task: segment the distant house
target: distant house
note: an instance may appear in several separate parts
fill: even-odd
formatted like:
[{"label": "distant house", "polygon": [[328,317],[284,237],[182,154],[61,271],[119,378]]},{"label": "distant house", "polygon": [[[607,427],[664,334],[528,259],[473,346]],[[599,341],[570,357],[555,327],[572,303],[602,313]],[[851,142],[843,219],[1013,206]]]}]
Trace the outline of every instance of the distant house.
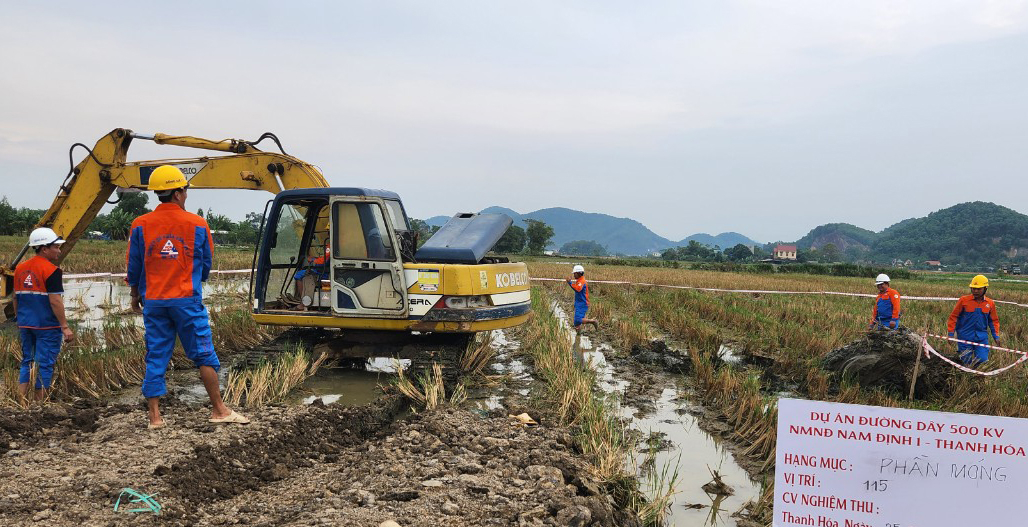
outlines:
[{"label": "distant house", "polygon": [[907,259],[904,263],[903,265],[906,267],[910,267],[914,264],[913,263],[911,260]]},{"label": "distant house", "polygon": [[924,264],[929,267],[934,267],[938,268],[942,266],[941,261],[933,260],[928,260],[930,261],[925,261]]},{"label": "distant house", "polygon": [[797,260],[797,246],[793,245],[777,244],[773,251],[773,257],[777,260]]}]

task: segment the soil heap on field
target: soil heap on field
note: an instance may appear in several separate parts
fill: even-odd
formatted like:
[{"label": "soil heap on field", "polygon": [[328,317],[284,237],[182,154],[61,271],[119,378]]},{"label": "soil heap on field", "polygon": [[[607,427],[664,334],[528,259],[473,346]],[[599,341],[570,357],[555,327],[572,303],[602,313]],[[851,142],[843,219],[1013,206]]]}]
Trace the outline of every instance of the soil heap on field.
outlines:
[{"label": "soil heap on field", "polygon": [[[550,427],[542,414],[532,411],[543,424],[529,428],[499,412],[488,418],[468,410],[447,407],[395,419],[406,404],[390,395],[371,405],[356,407],[314,404],[307,406],[268,406],[245,411],[252,421],[248,426],[221,426],[208,423],[209,410],[172,401],[164,407],[168,427],[148,431],[143,407],[136,405],[49,404],[44,409],[0,409],[0,525],[35,525],[85,527],[128,524],[173,527],[222,525],[285,526],[337,525],[376,527],[390,519],[403,527],[526,526],[638,527],[633,515],[618,508],[578,454],[572,436],[560,426]],[[113,512],[114,502],[125,487],[154,495],[163,507],[159,514]]]},{"label": "soil heap on field", "polygon": [[675,350],[669,348],[663,340],[656,339],[644,344],[635,344],[630,351],[632,358],[639,363],[647,364],[658,367],[670,373],[688,373],[691,367],[691,363],[688,357]]},{"label": "soil heap on field", "polygon": [[[908,393],[917,355],[921,350],[921,337],[905,328],[893,331],[883,330],[869,331],[865,336],[828,353],[821,364],[824,369],[833,372],[833,388],[837,389],[840,381],[844,379],[859,383],[863,387],[876,387],[904,395]],[[938,359],[927,360],[922,357],[915,389],[915,398],[925,398],[937,392],[944,391],[954,371],[951,366]]]}]

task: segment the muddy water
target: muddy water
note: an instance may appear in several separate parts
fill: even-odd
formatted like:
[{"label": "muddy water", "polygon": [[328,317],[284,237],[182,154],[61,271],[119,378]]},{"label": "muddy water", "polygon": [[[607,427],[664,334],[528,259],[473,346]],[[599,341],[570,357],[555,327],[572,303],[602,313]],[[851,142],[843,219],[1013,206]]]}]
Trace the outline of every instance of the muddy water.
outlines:
[{"label": "muddy water", "polygon": [[[661,472],[666,466],[670,472],[678,471],[676,490],[667,525],[680,526],[736,526],[736,521],[731,515],[741,509],[746,503],[759,497],[760,485],[751,480],[747,472],[736,463],[732,455],[711,436],[701,429],[692,413],[699,413],[699,408],[687,400],[687,393],[682,381],[669,374],[658,376],[658,381],[665,384],[658,398],[644,410],[623,403],[620,414],[630,422],[629,426],[647,437],[664,440],[665,449],[657,452],[652,469],[643,466],[637,471],[645,489],[649,470]],[[631,389],[632,382],[623,378],[605,359],[617,352],[604,342],[595,346],[588,337],[583,335],[579,341],[586,363],[596,371],[599,387],[606,392],[623,396]],[[733,495],[721,497],[709,495],[700,488],[712,479],[708,468],[719,472],[725,482],[735,490]],[[554,302],[552,310],[568,330],[568,338],[573,339],[574,335],[565,312]],[[636,464],[643,465],[647,454],[639,451]],[[728,357],[731,353],[730,348],[724,348],[720,352]],[[696,503],[702,508],[685,508]]]},{"label": "muddy water", "polygon": [[[124,322],[132,322],[141,325],[141,316],[132,314],[130,308],[130,289],[125,283],[123,278],[109,276],[96,278],[69,279],[65,281],[64,302],[70,318],[83,327],[97,330],[103,326],[105,318],[116,315],[123,318]],[[241,292],[245,292],[249,285],[247,277],[240,275],[224,275],[204,283],[203,294],[209,309],[217,309],[223,300]]]},{"label": "muddy water", "polygon": [[[325,404],[362,405],[375,401],[382,393],[382,386],[389,384],[395,379],[395,363],[391,358],[377,357],[368,360],[364,368],[348,367],[323,367],[313,376],[294,389],[287,402],[294,403],[310,404],[319,399]],[[405,367],[410,361],[400,360],[400,366]]]}]

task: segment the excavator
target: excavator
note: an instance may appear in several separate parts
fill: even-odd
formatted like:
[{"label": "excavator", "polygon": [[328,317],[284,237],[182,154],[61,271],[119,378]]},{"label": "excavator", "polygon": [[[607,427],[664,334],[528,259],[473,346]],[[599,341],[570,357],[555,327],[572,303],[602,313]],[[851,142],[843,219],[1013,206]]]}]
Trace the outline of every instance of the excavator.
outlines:
[{"label": "excavator", "polygon": [[[185,174],[192,189],[236,189],[266,191],[276,195],[266,205],[250,277],[249,292],[254,320],[260,324],[303,328],[302,333],[339,356],[354,358],[385,354],[423,363],[426,348],[451,354],[466,347],[476,332],[517,326],[528,319],[530,308],[528,266],[485,255],[512,223],[505,215],[457,214],[421,247],[398,194],[376,189],[331,186],[317,167],[287,154],[275,134],[265,133],[256,142],[236,139],[215,140],[157,133],[149,136],[118,127],[100,139],[93,148],[76,142],[69,153],[69,163],[77,147],[88,154],[70,169],[53,202],[36,226],[50,227],[67,241],[62,246],[61,260],[73,249],[92,221],[114,193],[146,191],[150,174],[160,165],[175,165]],[[219,155],[180,159],[126,161],[132,140],[148,140],[157,144],[223,152]],[[0,267],[0,288],[4,314],[10,318],[13,270],[28,250],[27,244],[8,266]],[[262,151],[256,146],[267,138],[276,143],[280,152]]]}]

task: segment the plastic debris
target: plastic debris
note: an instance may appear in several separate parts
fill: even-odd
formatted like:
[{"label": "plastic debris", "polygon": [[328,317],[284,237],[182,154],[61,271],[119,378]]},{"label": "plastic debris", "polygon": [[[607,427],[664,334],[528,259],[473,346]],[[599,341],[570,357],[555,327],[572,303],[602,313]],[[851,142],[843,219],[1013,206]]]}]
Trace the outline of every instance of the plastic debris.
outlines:
[{"label": "plastic debris", "polygon": [[147,507],[128,509],[121,508],[123,512],[135,513],[142,512],[151,512],[158,516],[162,507],[153,497],[157,493],[148,495],[130,488],[123,488],[114,505],[114,511],[119,512],[122,499],[127,497],[126,504],[142,504]]}]

